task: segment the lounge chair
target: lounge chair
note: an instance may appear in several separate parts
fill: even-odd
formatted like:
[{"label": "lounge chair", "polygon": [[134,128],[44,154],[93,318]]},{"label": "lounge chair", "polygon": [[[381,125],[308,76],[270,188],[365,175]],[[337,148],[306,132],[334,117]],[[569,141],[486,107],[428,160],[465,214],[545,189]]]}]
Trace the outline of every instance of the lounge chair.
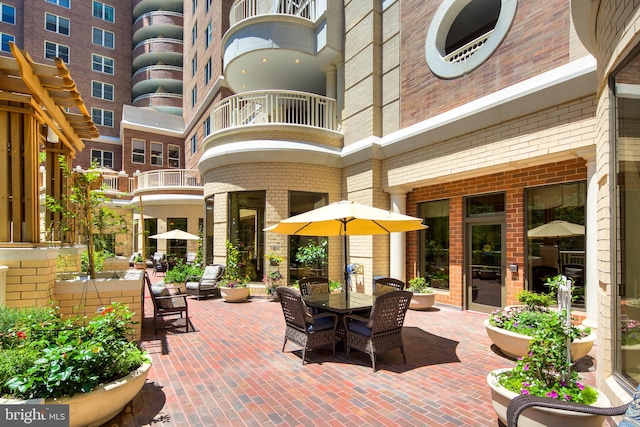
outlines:
[{"label": "lounge chair", "polygon": [[145,279],[150,295],[152,299],[154,308],[153,323],[154,336],[157,330],[156,325],[157,320],[172,315],[180,315],[180,318],[185,318],[185,326],[186,332],[189,332],[189,321],[187,295],[180,293],[180,289],[169,288],[163,284],[161,285],[153,285],[147,272],[145,272]]},{"label": "lounge chair", "polygon": [[222,277],[225,270],[225,266],[220,264],[214,264],[206,267],[203,273],[202,277],[191,276],[186,279],[186,294],[189,295],[196,296],[198,300],[202,297],[212,296],[220,296],[220,292],[218,286],[218,282]]}]

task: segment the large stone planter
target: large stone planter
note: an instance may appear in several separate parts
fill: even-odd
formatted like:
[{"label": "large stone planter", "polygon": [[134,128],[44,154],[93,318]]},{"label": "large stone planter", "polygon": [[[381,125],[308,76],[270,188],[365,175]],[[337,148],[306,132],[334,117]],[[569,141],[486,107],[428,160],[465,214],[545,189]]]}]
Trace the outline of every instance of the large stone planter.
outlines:
[{"label": "large stone planter", "polygon": [[[515,359],[526,355],[531,341],[532,337],[525,335],[512,332],[493,326],[489,322],[489,318],[484,321],[487,334],[494,344],[506,355]],[[575,361],[587,355],[591,349],[595,341],[596,336],[592,332],[589,336],[575,340],[571,344],[571,359]]]},{"label": "large stone planter", "polygon": [[427,293],[413,293],[413,295],[408,308],[415,310],[424,310],[432,307],[435,301],[435,293],[425,294]]},{"label": "large stone planter", "polygon": [[[122,410],[138,393],[144,385],[151,365],[150,357],[149,362],[142,365],[136,370],[120,379],[95,388],[87,393],[78,393],[71,397],[45,399],[44,404],[69,404],[69,427],[94,427],[102,425],[119,414]],[[1,403],[24,403],[25,401],[8,400]]]},{"label": "large stone planter", "polygon": [[[518,427],[564,427],[569,426],[592,427],[602,427],[605,420],[605,416],[599,416],[559,410],[543,408],[529,408],[522,413],[518,420]],[[490,372],[486,379],[491,391],[492,405],[499,419],[506,425],[507,423],[507,408],[512,399],[518,395],[506,389],[497,383],[496,374],[510,370],[508,369],[500,369]],[[607,407],[611,406],[609,399],[602,393],[598,391],[598,399],[592,406]]]},{"label": "large stone planter", "polygon": [[223,299],[227,302],[240,302],[244,301],[249,297],[250,291],[249,287],[236,287],[232,288],[226,287],[220,287],[221,295]]}]

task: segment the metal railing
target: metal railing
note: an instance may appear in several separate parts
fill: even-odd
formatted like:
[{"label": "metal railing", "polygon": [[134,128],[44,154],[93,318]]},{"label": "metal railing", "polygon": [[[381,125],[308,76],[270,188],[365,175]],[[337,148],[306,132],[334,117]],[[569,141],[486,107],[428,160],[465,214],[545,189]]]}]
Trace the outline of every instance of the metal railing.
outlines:
[{"label": "metal railing", "polygon": [[129,191],[163,187],[202,187],[199,170],[171,169],[167,170],[162,170],[142,172],[129,182]]},{"label": "metal railing", "polygon": [[326,5],[326,2],[316,2],[316,0],[236,0],[231,7],[229,19],[232,26],[246,19],[257,16],[269,14],[286,14],[301,17],[315,22],[316,18],[322,14],[324,10],[317,10],[322,5]]},{"label": "metal railing", "polygon": [[471,56],[484,45],[494,31],[492,30],[477,38],[452,52],[446,55],[443,59],[446,63],[454,63],[461,62],[467,59]]},{"label": "metal railing", "polygon": [[336,108],[336,100],[318,95],[303,92],[291,91],[257,91],[244,93],[225,98],[214,106],[211,113],[212,130],[217,131],[240,126],[269,123],[280,124],[293,124],[304,125],[331,130],[337,130]]}]

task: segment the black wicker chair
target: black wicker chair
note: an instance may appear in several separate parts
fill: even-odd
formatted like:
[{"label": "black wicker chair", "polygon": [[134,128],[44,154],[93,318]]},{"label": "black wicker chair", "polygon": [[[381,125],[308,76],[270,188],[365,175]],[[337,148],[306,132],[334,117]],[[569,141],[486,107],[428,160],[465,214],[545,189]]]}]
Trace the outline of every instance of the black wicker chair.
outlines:
[{"label": "black wicker chair", "polygon": [[373,293],[375,296],[379,296],[391,290],[389,287],[400,291],[405,289],[405,283],[400,280],[388,277],[383,277],[381,278],[377,278],[374,283]]},{"label": "black wicker chair", "polygon": [[609,416],[615,416],[624,415],[623,419],[618,425],[618,427],[630,427],[637,426],[640,420],[640,391],[636,390],[633,399],[630,403],[614,407],[599,407],[581,404],[555,399],[526,395],[520,395],[514,398],[509,404],[507,408],[507,419],[508,427],[517,427],[519,417],[527,408],[538,407],[557,409],[586,414]]},{"label": "black wicker chair", "polygon": [[180,293],[180,290],[175,288],[169,288],[163,285],[153,285],[147,272],[145,272],[145,279],[153,304],[154,309],[153,320],[153,330],[155,335],[157,330],[156,326],[157,320],[171,315],[179,315],[181,319],[184,313],[186,332],[189,332],[189,321],[187,295]]},{"label": "black wicker chair", "polygon": [[386,293],[376,298],[369,317],[362,317],[354,314],[344,316],[344,327],[346,332],[345,343],[346,357],[348,357],[350,348],[354,348],[370,355],[374,373],[376,369],[376,354],[382,353],[392,349],[399,348],[406,364],[406,358],[402,338],[402,329],[407,309],[414,293],[407,291],[395,291]]},{"label": "black wicker chair", "polygon": [[282,351],[284,352],[287,341],[290,340],[302,346],[302,364],[304,365],[307,348],[314,348],[321,345],[331,344],[334,356],[335,354],[336,330],[338,319],[337,315],[330,313],[326,313],[311,315],[300,294],[293,290],[283,286],[275,288],[280,301],[286,325],[286,331]]},{"label": "black wicker chair", "polygon": [[306,277],[299,280],[298,283],[301,295],[303,296],[308,296],[320,293],[329,293],[329,283],[327,278],[323,277]]}]

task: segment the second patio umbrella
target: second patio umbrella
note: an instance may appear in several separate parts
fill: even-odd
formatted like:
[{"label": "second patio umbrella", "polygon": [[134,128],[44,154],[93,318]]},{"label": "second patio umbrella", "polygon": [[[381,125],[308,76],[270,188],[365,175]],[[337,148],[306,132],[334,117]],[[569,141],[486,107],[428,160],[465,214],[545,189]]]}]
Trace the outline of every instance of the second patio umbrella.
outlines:
[{"label": "second patio umbrella", "polygon": [[170,231],[163,233],[158,234],[148,237],[154,239],[168,239],[189,240],[199,240],[200,238],[199,236],[177,229],[175,229]]},{"label": "second patio umbrella", "polygon": [[558,249],[558,268],[561,269],[561,260],[559,240],[560,237],[580,236],[585,234],[585,226],[561,220],[554,220],[529,230],[527,234],[529,238],[556,238],[556,242]]},{"label": "second patio umbrella", "polygon": [[393,232],[402,232],[426,229],[427,227],[422,224],[422,219],[401,214],[345,200],[327,205],[283,220],[264,230],[289,235],[320,236],[344,236],[345,285],[344,290],[348,293],[347,279],[348,275],[346,268],[348,263],[347,236],[352,235],[368,235],[387,234]]}]

